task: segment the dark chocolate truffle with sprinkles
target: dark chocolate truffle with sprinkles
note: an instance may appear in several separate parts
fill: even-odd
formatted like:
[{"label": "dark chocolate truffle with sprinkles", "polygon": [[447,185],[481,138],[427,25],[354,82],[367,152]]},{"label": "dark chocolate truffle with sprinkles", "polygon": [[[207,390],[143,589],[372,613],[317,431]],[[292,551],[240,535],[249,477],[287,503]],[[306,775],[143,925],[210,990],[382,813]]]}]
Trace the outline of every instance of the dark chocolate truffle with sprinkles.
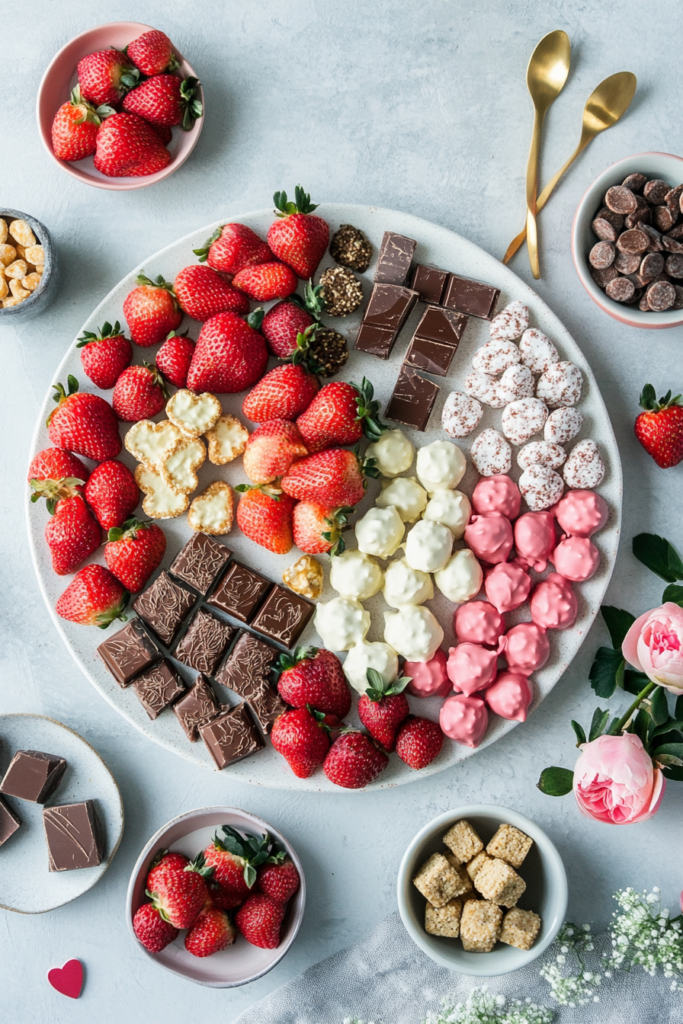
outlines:
[{"label": "dark chocolate truffle with sprinkles", "polygon": [[347,267],[362,273],[368,269],[372,255],[372,245],[362,231],[349,224],[342,224],[332,238],[330,246],[330,253],[335,262],[342,266]]}]

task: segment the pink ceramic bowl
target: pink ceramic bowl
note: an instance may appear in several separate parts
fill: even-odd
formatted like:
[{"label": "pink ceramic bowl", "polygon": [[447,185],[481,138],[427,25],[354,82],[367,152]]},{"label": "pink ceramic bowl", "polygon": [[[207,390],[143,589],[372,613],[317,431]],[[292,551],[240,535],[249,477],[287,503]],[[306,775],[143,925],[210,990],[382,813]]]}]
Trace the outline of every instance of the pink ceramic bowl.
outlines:
[{"label": "pink ceramic bowl", "polygon": [[[204,116],[200,117],[188,133],[174,127],[172,140],[167,147],[174,158],[162,171],[143,177],[107,177],[95,169],[93,156],[76,162],[66,162],[55,158],[51,142],[51,128],[54,117],[60,106],[68,100],[72,89],[77,83],[76,71],[79,60],[90,53],[112,47],[121,48],[154,26],[132,22],[114,22],[91,29],[75,37],[56,54],[44,74],[38,90],[36,111],[39,132],[48,154],[61,168],[73,177],[91,186],[118,191],[142,188],[153,184],[169,176],[183,164],[195,147],[203,126]],[[178,71],[182,77],[199,77],[179,52],[174,48],[180,64]],[[205,99],[201,85],[197,95],[204,105]]]},{"label": "pink ceramic bowl", "polygon": [[606,169],[591,185],[582,198],[576,211],[572,227],[571,245],[574,264],[581,283],[595,303],[605,312],[623,324],[644,329],[664,329],[683,325],[683,309],[669,310],[660,313],[640,311],[638,306],[628,306],[611,300],[595,283],[590,273],[588,261],[588,253],[597,240],[591,229],[591,224],[608,188],[621,183],[631,173],[639,172],[670,182],[673,187],[683,182],[683,158],[669,154],[652,152],[633,155],[618,161]]}]

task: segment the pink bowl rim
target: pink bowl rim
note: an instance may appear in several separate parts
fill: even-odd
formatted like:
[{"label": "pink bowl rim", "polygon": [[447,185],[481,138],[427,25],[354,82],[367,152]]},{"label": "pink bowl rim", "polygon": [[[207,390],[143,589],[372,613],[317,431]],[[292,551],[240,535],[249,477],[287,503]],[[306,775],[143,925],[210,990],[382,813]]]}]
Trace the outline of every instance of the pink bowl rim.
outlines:
[{"label": "pink bowl rim", "polygon": [[[665,158],[677,161],[683,164],[683,157],[673,154],[655,151],[632,154],[616,161],[599,174],[587,188],[578,204],[573,220],[571,234],[571,245],[572,257],[579,280],[591,298],[601,310],[622,324],[640,329],[663,330],[683,325],[683,310],[670,311],[679,313],[679,319],[665,320],[661,318],[669,311],[659,314],[648,314],[647,322],[631,317],[621,312],[619,304],[606,299],[601,291],[590,276],[584,254],[580,252],[581,242],[579,235],[588,216],[592,216],[592,212],[587,213],[588,196],[601,179],[607,178],[620,167],[639,159]],[[627,310],[632,307],[620,307]]]},{"label": "pink bowl rim", "polygon": [[[68,162],[60,160],[56,157],[52,148],[50,135],[43,130],[40,111],[42,99],[54,66],[64,52],[72,47],[77,48],[77,44],[86,42],[93,34],[128,26],[134,31],[147,32],[155,27],[142,23],[122,21],[98,25],[73,37],[57,51],[44,72],[39,85],[36,98],[36,116],[39,134],[44,146],[52,160],[64,171],[77,180],[90,186],[112,191],[125,191],[143,188],[161,181],[176,171],[188,158],[196,146],[203,127],[205,110],[205,97],[203,88],[200,83],[200,94],[204,110],[201,117],[197,119],[191,133],[190,143],[182,153],[176,155],[168,166],[152,175],[139,177],[113,178],[109,180],[99,179],[71,166]],[[195,71],[174,44],[174,49],[187,75],[199,78]]]}]

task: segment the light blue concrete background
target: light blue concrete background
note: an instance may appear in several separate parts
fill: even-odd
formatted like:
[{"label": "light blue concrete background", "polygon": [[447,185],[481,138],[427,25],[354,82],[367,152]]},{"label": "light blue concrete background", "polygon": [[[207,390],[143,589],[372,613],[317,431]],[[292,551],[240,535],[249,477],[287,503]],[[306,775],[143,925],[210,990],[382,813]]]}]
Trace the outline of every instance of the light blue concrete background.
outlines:
[{"label": "light blue concrete background", "polygon": [[[586,722],[595,703],[586,679],[593,651],[606,637],[598,623],[569,672],[528,724],[458,769],[379,795],[322,797],[239,786],[195,768],[145,740],[104,703],[74,667],[51,624],[30,565],[23,516],[26,459],[36,412],[64,350],[92,308],[130,268],[175,238],[230,211],[263,208],[275,189],[303,183],[315,199],[371,203],[408,210],[456,230],[498,255],[522,223],[524,170],[532,116],[523,76],[532,46],[548,31],[562,26],[573,42],[573,73],[547,121],[542,178],[554,172],[578,141],[582,104],[600,79],[625,68],[639,76],[638,94],[625,122],[596,140],[564,182],[541,218],[543,280],[537,290],[566,323],[592,363],[617,431],[625,471],[624,542],[607,599],[637,613],[659,602],[660,587],[630,555],[630,537],[644,529],[665,534],[682,548],[683,470],[659,471],[634,441],[632,429],[640,387],[650,379],[659,391],[683,389],[682,332],[630,331],[607,318],[588,300],[574,273],[569,250],[570,224],[577,202],[592,179],[612,160],[643,150],[680,151],[680,34],[675,5],[564,0],[491,2],[276,0],[132,3],[72,0],[57,4],[41,1],[2,16],[0,39],[4,69],[0,121],[0,203],[32,212],[50,227],[64,267],[62,292],[48,314],[21,327],[0,329],[1,377],[0,710],[46,712],[76,729],[103,754],[123,790],[128,825],[116,860],[100,886],[75,903],[41,918],[0,912],[0,1016],[3,1020],[52,1022],[233,1021],[242,1009],[310,964],[354,941],[395,907],[395,872],[404,847],[417,829],[439,811],[471,800],[501,801],[539,820],[559,846],[569,871],[571,917],[604,927],[613,907],[609,896],[618,885],[660,886],[672,908],[683,883],[681,861],[683,786],[670,785],[660,815],[644,824],[621,831],[580,819],[571,798],[554,802],[534,789],[540,769],[548,763],[573,764],[570,716]],[[128,875],[142,845],[161,824],[182,810],[223,801],[249,808],[287,833],[303,857],[311,896],[298,943],[277,969],[254,986],[230,992],[204,990],[149,967],[128,936],[122,911]],[[208,121],[191,161],[159,187],[119,194],[92,189],[71,180],[48,159],[37,136],[33,110],[37,84],[50,58],[71,36],[101,22],[143,20],[166,30],[200,74],[208,97]],[[56,995],[45,982],[46,970],[76,956],[86,964],[87,986],[77,1004]],[[512,266],[530,280],[524,253]]]}]

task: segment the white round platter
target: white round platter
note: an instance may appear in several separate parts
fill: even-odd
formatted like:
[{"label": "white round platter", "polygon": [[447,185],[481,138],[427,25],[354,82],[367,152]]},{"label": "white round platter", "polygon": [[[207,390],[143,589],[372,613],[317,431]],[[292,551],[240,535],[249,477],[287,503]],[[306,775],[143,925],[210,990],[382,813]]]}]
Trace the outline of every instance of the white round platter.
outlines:
[{"label": "white round platter", "polygon": [[124,823],[124,810],[117,783],[97,751],[73,730],[48,717],[31,714],[0,714],[0,776],[4,773],[13,755],[20,749],[30,749],[61,756],[67,761],[67,768],[60,784],[44,806],[54,806],[92,799],[105,834],[105,856],[99,866],[60,872],[49,872],[47,847],[42,821],[43,805],[9,797],[3,798],[21,820],[21,827],[0,849],[0,908],[21,913],[33,914],[48,912],[78,898],[98,883],[111,863],[122,838]]},{"label": "white round platter", "polygon": [[[412,215],[375,207],[346,204],[322,204],[317,211],[329,223],[332,234],[342,224],[352,224],[364,231],[374,246],[373,261],[362,276],[366,300],[370,291],[378,247],[385,229],[401,233],[417,240],[416,260],[489,283],[501,290],[499,308],[514,300],[522,300],[531,310],[531,325],[542,329],[557,345],[561,358],[574,361],[584,373],[584,390],[580,408],[585,420],[577,440],[590,437],[599,442],[608,471],[599,489],[611,509],[608,525],[593,538],[601,553],[601,566],[594,578],[576,587],[580,612],[572,630],[551,632],[551,656],[547,665],[532,677],[534,693],[532,711],[559,680],[580,647],[600,607],[616,558],[621,522],[622,478],[618,448],[605,405],[591,370],[578,344],[539,296],[498,260],[453,232]],[[189,743],[172,711],[151,722],[131,689],[121,690],[96,654],[97,645],[119,627],[118,623],[103,631],[66,622],[54,615],[54,604],[68,582],[54,574],[43,533],[48,516],[43,503],[31,506],[27,487],[26,510],[32,554],[41,589],[53,620],[71,654],[96,688],[132,724],[156,742],[201,766],[214,767],[202,743]],[[272,208],[246,214],[228,212],[221,220],[191,233],[148,259],[129,274],[103,300],[77,334],[55,374],[53,382],[64,381],[69,373],[77,377],[83,390],[96,390],[82,371],[76,339],[84,329],[94,330],[105,321],[125,323],[121,307],[139,272],[173,281],[180,269],[196,261],[192,249],[201,247],[217,226],[234,220],[248,225],[264,238],[273,219]],[[251,783],[286,789],[341,792],[319,771],[305,781],[295,778],[284,760],[270,746],[226,770],[226,775]],[[449,392],[463,387],[474,351],[489,339],[489,322],[471,317],[447,378],[433,378],[442,386],[426,432],[407,431],[417,447],[445,437],[441,427],[441,409]],[[353,350],[337,379],[360,381],[364,375],[371,380],[384,409],[391,395],[400,365],[423,307],[419,302],[386,362]],[[519,724],[492,716],[487,735],[477,750],[446,740],[441,753],[427,768],[415,773],[395,756],[371,788],[393,787],[442,770],[483,749]],[[295,549],[280,557],[260,548],[235,529],[225,540],[239,560],[279,582],[283,570],[299,556]],[[206,462],[199,473],[201,491],[214,479],[225,479],[232,485],[246,481],[240,458],[221,468]],[[166,568],[192,533],[184,516],[163,521],[169,544],[162,567]],[[453,606],[440,594],[428,604],[445,629],[444,648],[454,643],[452,624]],[[50,390],[40,412],[31,447],[31,456],[50,444],[45,422],[54,404]],[[385,604],[380,594],[366,604],[373,617],[368,640],[382,640]],[[326,320],[347,336],[352,348],[361,314]],[[437,719],[441,700],[410,698],[413,712]],[[240,410],[244,395],[222,395],[223,410],[245,420]],[[471,463],[459,488],[470,495],[478,477]],[[380,486],[371,480],[366,498],[357,508],[361,515],[371,506]],[[486,409],[480,428],[500,425],[501,410]],[[202,325],[186,317],[179,330],[188,329],[195,340]],[[134,362],[150,361],[157,348],[136,350]],[[299,643],[320,643],[311,623]],[[530,618],[526,607],[508,616],[509,624]],[[477,432],[459,443],[467,455]],[[334,261],[326,254],[315,278]],[[134,469],[134,460],[124,451],[119,458]],[[321,600],[329,600],[334,594],[326,583],[326,588]],[[235,700],[224,690],[220,696],[228,703]],[[130,425],[121,424],[122,437]],[[348,720],[357,723],[354,710]],[[351,532],[348,546],[355,546]]]}]

